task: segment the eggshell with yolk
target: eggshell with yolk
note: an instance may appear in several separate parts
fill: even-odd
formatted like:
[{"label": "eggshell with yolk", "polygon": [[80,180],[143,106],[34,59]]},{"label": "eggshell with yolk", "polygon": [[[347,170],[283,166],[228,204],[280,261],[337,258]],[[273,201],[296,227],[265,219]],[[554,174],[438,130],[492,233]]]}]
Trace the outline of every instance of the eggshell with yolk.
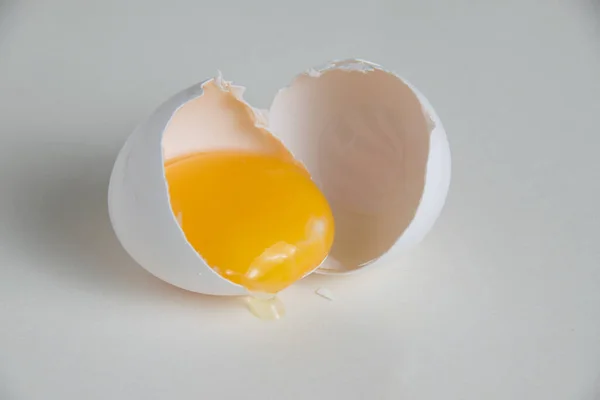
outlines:
[{"label": "eggshell with yolk", "polygon": [[242,100],[243,88],[234,86],[218,77],[193,86],[173,96],[142,122],[128,139],[117,157],[109,185],[109,206],[111,221],[120,242],[136,262],[160,279],[190,291],[216,295],[239,295],[247,293],[244,288],[230,282],[212,270],[186,240],[169,205],[168,190],[164,175],[164,161],[194,151],[236,149],[278,155],[304,164],[331,204],[336,224],[336,241],[329,257],[318,271],[331,274],[349,273],[377,265],[374,260],[386,258],[419,242],[430,229],[442,209],[450,182],[450,154],[445,132],[430,103],[410,84],[374,64],[359,60],[348,60],[329,64],[301,75],[276,96],[267,119],[266,112],[254,109]]}]

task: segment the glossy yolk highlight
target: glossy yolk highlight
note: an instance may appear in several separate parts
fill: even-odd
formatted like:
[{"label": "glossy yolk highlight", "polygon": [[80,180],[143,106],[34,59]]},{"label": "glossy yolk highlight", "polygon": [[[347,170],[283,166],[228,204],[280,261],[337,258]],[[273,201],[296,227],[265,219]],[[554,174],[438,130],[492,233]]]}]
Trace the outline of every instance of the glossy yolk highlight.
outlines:
[{"label": "glossy yolk highlight", "polygon": [[194,154],[169,161],[164,165],[172,209],[188,241],[213,269],[228,280],[246,287],[251,292],[275,293],[295,282],[314,269],[325,259],[332,245],[334,233],[334,220],[327,200],[311,179],[307,171],[300,166],[273,156],[245,153],[210,152]]}]

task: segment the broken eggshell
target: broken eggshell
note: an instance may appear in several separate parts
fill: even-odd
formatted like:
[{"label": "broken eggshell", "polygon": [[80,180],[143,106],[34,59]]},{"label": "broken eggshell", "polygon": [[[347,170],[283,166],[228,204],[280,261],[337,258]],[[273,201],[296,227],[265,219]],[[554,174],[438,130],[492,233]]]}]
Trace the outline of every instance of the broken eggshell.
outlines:
[{"label": "broken eggshell", "polygon": [[395,75],[374,64],[359,59],[330,63],[302,74],[275,97],[267,119],[266,112],[252,108],[242,99],[243,89],[217,77],[193,86],[175,95],[164,103],[132,133],[119,153],[111,177],[109,188],[109,209],[111,221],[119,241],[136,262],[158,278],[186,290],[213,295],[242,295],[247,293],[246,289],[223,278],[210,267],[187,241],[170,207],[164,164],[168,159],[196,151],[235,149],[276,155],[303,163],[330,203],[336,223],[336,236],[331,253],[317,272],[333,274],[351,273],[372,265],[374,260],[386,258],[420,241],[430,229],[442,209],[450,182],[450,152],[444,129],[429,102],[413,87]]},{"label": "broken eggshell", "polygon": [[303,163],[326,196],[332,209],[336,226],[336,234],[333,247],[327,259],[317,272],[327,274],[347,274],[382,264],[394,255],[420,242],[429,231],[442,210],[449,188],[451,171],[450,150],[445,131],[440,120],[430,103],[414,86],[378,65],[362,60],[346,60],[331,63],[298,76],[292,84],[278,93],[270,109],[269,128],[291,151],[296,159]]}]

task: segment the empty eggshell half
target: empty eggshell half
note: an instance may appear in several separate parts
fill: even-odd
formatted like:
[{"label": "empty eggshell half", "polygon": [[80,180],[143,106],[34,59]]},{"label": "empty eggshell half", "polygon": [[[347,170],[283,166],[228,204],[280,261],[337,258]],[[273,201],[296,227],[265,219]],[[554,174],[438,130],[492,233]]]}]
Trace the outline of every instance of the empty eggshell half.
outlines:
[{"label": "empty eggshell half", "polygon": [[336,228],[334,245],[327,259],[318,272],[331,274],[353,272],[372,264],[383,256],[387,257],[420,241],[431,228],[445,203],[450,181],[450,150],[444,129],[437,115],[425,97],[404,80],[372,63],[360,60],[346,60],[332,63],[299,76],[289,87],[281,90],[275,98],[270,110],[269,126],[271,131],[280,138],[297,159],[303,163],[327,198],[333,211]]},{"label": "empty eggshell half", "polygon": [[225,279],[215,272],[190,245],[171,210],[164,168],[165,161],[188,153],[216,150],[242,150],[279,156],[304,165],[327,198],[333,211],[336,227],[336,235],[332,252],[317,272],[334,274],[347,273],[373,265],[373,261],[391,255],[420,241],[433,225],[445,201],[450,179],[450,154],[445,132],[431,105],[415,88],[395,75],[374,64],[359,60],[347,60],[312,69],[296,78],[290,86],[279,91],[268,114],[250,107],[242,98],[243,88],[232,85],[219,77],[202,82],[175,95],[164,103],[133,132],[119,153],[111,177],[109,188],[109,209],[111,221],[119,241],[136,262],[160,279],[187,290],[212,295],[241,295],[247,293],[246,289]]}]

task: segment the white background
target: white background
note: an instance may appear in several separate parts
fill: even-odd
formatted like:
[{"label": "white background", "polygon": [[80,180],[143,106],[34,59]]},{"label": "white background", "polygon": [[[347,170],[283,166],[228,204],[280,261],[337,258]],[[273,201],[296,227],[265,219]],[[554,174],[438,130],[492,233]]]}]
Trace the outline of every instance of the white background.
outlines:
[{"label": "white background", "polygon": [[[199,0],[0,1],[0,352],[0,400],[208,399],[600,400],[600,4],[590,1],[504,0],[500,1],[348,0],[265,1]],[[453,180],[448,203],[437,225],[422,245],[392,263],[365,275],[340,279],[308,278],[282,295],[288,307],[288,317],[274,324],[255,320],[238,300],[210,298],[181,291],[160,282],[135,265],[118,245],[107,220],[106,187],[116,153],[137,122],[170,95],[222,70],[226,78],[249,87],[247,98],[256,105],[267,108],[274,93],[297,73],[330,59],[361,57],[395,70],[417,86],[434,105],[446,127],[453,152]],[[333,290],[337,300],[329,303],[312,292],[321,285]]]}]

